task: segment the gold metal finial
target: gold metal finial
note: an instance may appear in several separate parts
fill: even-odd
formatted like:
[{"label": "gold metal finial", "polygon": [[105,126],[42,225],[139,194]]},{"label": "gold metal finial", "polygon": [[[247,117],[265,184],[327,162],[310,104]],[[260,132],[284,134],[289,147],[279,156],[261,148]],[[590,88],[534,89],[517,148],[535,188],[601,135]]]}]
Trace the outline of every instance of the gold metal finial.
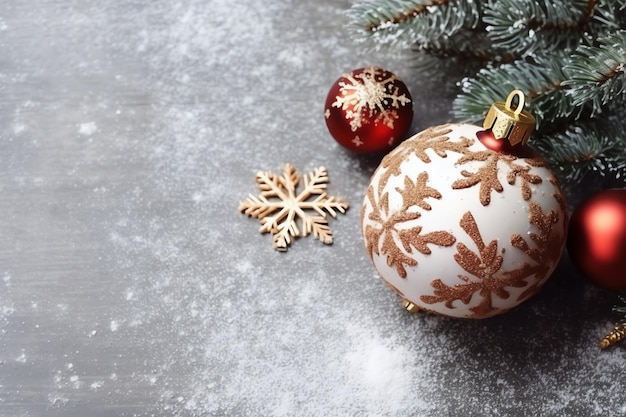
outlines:
[{"label": "gold metal finial", "polygon": [[417,305],[410,301],[406,299],[403,299],[402,304],[403,308],[407,310],[410,313],[415,313],[421,310]]},{"label": "gold metal finial", "polygon": [[[483,126],[486,129],[491,129],[494,135],[498,139],[507,139],[513,147],[518,144],[526,144],[535,126],[535,120],[534,116],[524,109],[525,101],[525,97],[522,91],[518,90],[513,90],[507,98],[506,102],[497,101],[493,103],[484,121]],[[513,101],[516,97],[518,102],[516,107],[512,108]]]},{"label": "gold metal finial", "polygon": [[612,346],[625,339],[626,339],[626,323],[623,323],[616,325],[614,329],[609,333],[601,339],[600,345],[601,349],[606,349]]}]

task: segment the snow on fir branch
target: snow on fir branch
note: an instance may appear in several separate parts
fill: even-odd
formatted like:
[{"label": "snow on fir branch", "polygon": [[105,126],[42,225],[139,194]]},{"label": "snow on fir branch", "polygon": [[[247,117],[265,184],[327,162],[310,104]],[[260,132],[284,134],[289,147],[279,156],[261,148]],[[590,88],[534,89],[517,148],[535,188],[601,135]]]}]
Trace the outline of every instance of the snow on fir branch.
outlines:
[{"label": "snow on fir branch", "polygon": [[551,59],[537,57],[535,62],[517,60],[512,63],[483,69],[472,78],[465,78],[460,84],[462,91],[466,94],[459,95],[453,104],[453,108],[456,116],[461,119],[474,122],[482,121],[490,105],[495,101],[502,101],[512,90],[517,89],[523,90],[530,105],[529,111],[535,116],[540,126],[544,120],[555,120],[569,117],[578,110],[568,98],[562,84],[566,76],[561,65],[566,57],[561,53],[555,53]]},{"label": "snow on fir branch", "polygon": [[589,28],[589,24],[593,17],[593,10],[597,1],[591,0],[549,0],[541,1],[499,0],[488,3],[485,9],[484,21],[487,25],[486,29],[493,43],[522,57],[548,51],[556,51],[576,47],[580,35]]},{"label": "snow on fir branch", "polygon": [[568,88],[567,94],[571,97],[573,105],[580,107],[590,103],[592,110],[592,116],[601,113],[604,107],[623,96],[626,86],[626,78],[624,74],[626,70],[626,30],[620,30],[597,39],[597,46],[582,45],[574,51],[566,68],[567,78],[562,84]]},{"label": "snow on fir branch", "polygon": [[480,22],[480,4],[471,1],[459,0],[431,0],[427,1],[413,0],[388,0],[384,1],[373,1],[355,4],[352,8],[352,15],[358,23],[355,27],[359,35],[368,38],[372,38],[375,42],[387,44],[398,44],[405,47],[411,47],[417,43],[425,46],[431,43],[438,43],[440,38],[444,38],[464,28],[475,28]]},{"label": "snow on fir branch", "polygon": [[480,122],[493,101],[502,101],[512,89],[520,89],[526,94],[529,110],[537,117],[537,131],[533,139],[534,144],[562,174],[564,181],[576,182],[589,173],[618,178],[626,177],[626,17],[626,0],[370,0],[357,3],[349,10],[356,36],[370,45],[412,49],[420,56],[419,62],[429,62],[428,66],[442,71],[463,68],[467,71],[450,83],[457,83],[458,94],[453,104],[454,115],[460,120]]}]

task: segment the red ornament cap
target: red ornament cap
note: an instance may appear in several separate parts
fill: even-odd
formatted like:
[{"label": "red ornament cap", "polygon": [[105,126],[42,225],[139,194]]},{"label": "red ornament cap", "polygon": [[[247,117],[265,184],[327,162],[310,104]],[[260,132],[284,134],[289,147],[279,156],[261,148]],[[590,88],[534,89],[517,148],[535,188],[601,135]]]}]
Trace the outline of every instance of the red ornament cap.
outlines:
[{"label": "red ornament cap", "polygon": [[626,291],[626,189],[610,189],[596,194],[583,202],[574,212],[570,222],[567,247],[573,263],[590,282],[600,287],[611,290]]},{"label": "red ornament cap", "polygon": [[403,140],[411,125],[413,116],[412,98],[405,84],[392,73],[381,68],[373,66],[359,69],[343,75],[332,85],[328,94],[325,105],[325,120],[330,133],[339,144],[351,151],[364,154],[369,154],[386,152]]}]

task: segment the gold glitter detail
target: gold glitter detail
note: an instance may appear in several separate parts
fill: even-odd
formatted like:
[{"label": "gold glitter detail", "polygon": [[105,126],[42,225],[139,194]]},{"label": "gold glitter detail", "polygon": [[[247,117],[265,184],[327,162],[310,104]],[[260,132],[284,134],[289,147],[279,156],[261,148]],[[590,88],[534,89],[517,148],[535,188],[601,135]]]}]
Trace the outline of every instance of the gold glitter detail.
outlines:
[{"label": "gold glitter detail", "polygon": [[621,341],[626,339],[626,323],[623,323],[616,325],[614,329],[601,339],[600,345],[601,349],[606,349],[613,346]]},{"label": "gold glitter detail", "polygon": [[524,277],[533,275],[537,278],[534,283],[521,294],[518,298],[519,301],[523,301],[538,292],[543,282],[541,278],[547,276],[553,262],[558,259],[560,254],[563,238],[562,234],[553,231],[553,226],[559,222],[559,216],[554,210],[544,213],[538,203],[531,202],[529,206],[529,222],[537,227],[539,233],[530,233],[529,236],[535,247],[531,247],[525,239],[519,234],[512,235],[510,241],[512,246],[520,250],[537,263],[533,266],[526,264],[520,269]]},{"label": "gold glitter detail", "polygon": [[369,124],[369,120],[375,115],[374,124],[381,123],[392,129],[395,120],[399,118],[397,109],[411,103],[411,99],[404,94],[400,94],[400,89],[396,84],[398,80],[395,75],[377,67],[368,67],[358,74],[352,72],[341,75],[344,80],[339,82],[339,93],[332,105],[345,111],[346,117],[350,122],[351,130],[355,131],[365,124]]},{"label": "gold glitter detail", "polygon": [[[422,234],[423,227],[419,225],[409,228],[398,227],[403,223],[421,218],[420,212],[409,212],[410,208],[415,207],[425,210],[431,210],[431,205],[424,199],[429,198],[440,199],[441,195],[437,190],[428,186],[428,173],[424,172],[417,177],[415,184],[406,176],[403,189],[396,188],[402,197],[403,204],[401,208],[393,212],[389,211],[389,194],[385,192],[376,205],[373,187],[369,187],[367,195],[373,209],[367,218],[376,225],[368,224],[364,231],[366,246],[370,258],[381,253],[387,256],[387,264],[391,267],[395,267],[398,273],[403,279],[408,275],[405,266],[412,267],[417,266],[417,261],[410,256],[415,250],[423,254],[431,254],[428,244],[443,246],[452,246],[455,242],[454,236],[444,231],[436,231]],[[384,189],[385,184],[379,184],[379,192]]]},{"label": "gold glitter detail", "polygon": [[[479,185],[479,200],[483,206],[487,206],[491,200],[492,191],[502,192],[504,188],[498,177],[499,169],[499,163],[503,162],[509,169],[506,178],[509,185],[515,185],[520,180],[519,187],[523,199],[527,201],[531,198],[532,192],[530,184],[538,184],[542,182],[541,177],[530,172],[531,167],[546,167],[546,161],[534,152],[530,151],[528,157],[521,158],[487,149],[473,151],[469,149],[476,140],[462,136],[451,140],[450,134],[453,130],[453,124],[446,124],[439,126],[431,127],[404,142],[382,160],[381,167],[385,169],[383,183],[386,183],[388,177],[401,175],[401,165],[410,155],[414,155],[425,164],[431,163],[431,158],[426,151],[430,150],[441,158],[447,158],[451,152],[459,155],[456,165],[463,165],[474,161],[483,163],[477,171],[461,170],[462,177],[452,184],[452,189],[462,189],[469,188]],[[528,165],[519,165],[517,161],[523,161]]]},{"label": "gold glitter detail", "polygon": [[[382,253],[387,255],[387,264],[390,266],[395,266],[398,272],[402,277],[406,277],[406,271],[403,265],[412,266],[417,265],[417,262],[398,248],[394,239],[394,233],[396,224],[416,219],[420,217],[420,213],[395,213],[390,216],[385,215],[388,211],[388,195],[386,192],[378,203],[383,207],[384,211],[379,210],[373,199],[371,187],[368,191],[368,197],[372,203],[374,210],[369,216],[368,219],[376,224],[377,227],[368,224],[364,232],[367,252],[372,259],[374,254],[379,255]],[[382,243],[379,242],[382,238]]]},{"label": "gold glitter detail", "polygon": [[480,183],[479,194],[479,198],[482,205],[486,206],[490,203],[491,193],[492,189],[498,192],[503,192],[503,187],[498,178],[498,168],[497,164],[500,158],[498,156],[508,157],[506,155],[498,154],[492,151],[487,150],[479,152],[469,152],[457,161],[457,165],[472,161],[483,161],[486,163],[474,173],[464,170],[461,171],[461,175],[466,178],[457,180],[452,185],[452,189],[459,189],[470,188]]},{"label": "gold glitter detail", "polygon": [[[547,214],[543,214],[539,205],[531,203],[531,208],[530,222],[538,227],[540,234],[531,234],[531,238],[537,245],[538,249],[531,249],[523,239],[512,237],[513,246],[525,252],[534,260],[539,263],[535,266],[525,263],[510,271],[502,270],[504,250],[498,248],[498,240],[493,240],[488,243],[484,242],[477,224],[471,212],[466,212],[460,221],[460,226],[475,244],[477,251],[473,251],[461,242],[456,245],[457,252],[454,256],[455,261],[469,275],[458,275],[461,282],[454,285],[447,285],[440,279],[432,280],[433,295],[424,295],[420,297],[423,302],[429,304],[443,302],[447,308],[454,309],[453,303],[458,300],[465,304],[469,303],[476,293],[481,298],[478,304],[470,309],[473,318],[489,317],[507,310],[494,307],[492,303],[492,297],[496,296],[502,299],[508,299],[510,294],[507,288],[522,288],[527,286],[526,278],[532,275],[544,273],[549,267],[548,262],[554,260],[560,247],[558,237],[551,233],[552,226],[556,221],[552,211]],[[523,293],[517,300],[525,298],[535,293],[539,287],[537,283]]]},{"label": "gold glitter detail", "polygon": [[549,179],[550,183],[554,186],[556,190],[553,194],[553,196],[556,200],[565,216],[566,217],[565,222],[567,225],[568,211],[568,207],[566,199],[561,189],[560,184],[557,178],[553,174]]},{"label": "gold glitter detail", "polygon": [[399,157],[403,160],[407,155],[413,154],[426,164],[431,162],[430,156],[425,152],[428,148],[441,158],[446,158],[449,152],[455,152],[461,154],[466,153],[468,147],[473,144],[473,140],[463,137],[458,141],[451,141],[449,135],[452,131],[451,125],[447,124],[440,126],[430,127],[412,138],[403,142],[401,147],[397,148],[388,158],[383,159],[382,165],[386,168],[388,162]]},{"label": "gold glitter detail", "polygon": [[522,251],[531,258],[538,262],[545,258],[545,253],[556,252],[560,249],[549,246],[555,246],[550,244],[552,226],[558,222],[558,215],[553,209],[544,215],[540,205],[532,201],[529,205],[529,222],[537,227],[539,234],[530,232],[529,237],[535,243],[535,248],[531,248],[523,237],[519,234],[514,234],[511,238],[511,245]]},{"label": "gold glitter detail", "polygon": [[[475,172],[470,172],[464,169],[461,173],[465,178],[457,180],[452,184],[452,189],[457,189],[470,188],[480,183],[479,196],[480,201],[483,206],[487,206],[490,202],[492,191],[503,192],[503,187],[498,178],[499,168],[498,163],[502,160],[509,168],[507,175],[507,183],[514,186],[519,178],[521,182],[520,187],[522,197],[526,202],[531,198],[532,194],[530,184],[538,184],[542,182],[542,177],[530,173],[530,167],[521,165],[514,163],[520,159],[513,156],[486,149],[486,150],[474,152],[467,150],[463,156],[457,161],[456,165],[461,165],[471,161],[477,161],[484,162],[484,165]],[[536,167],[543,166],[543,161],[538,158],[525,158],[522,160],[530,165]]]},{"label": "gold glitter detail", "polygon": [[537,175],[529,173],[531,167],[527,166],[522,166],[515,164],[509,164],[511,169],[507,175],[507,180],[510,185],[515,185],[517,178],[521,178],[521,182],[520,189],[522,194],[522,198],[526,201],[530,200],[532,193],[531,189],[530,184],[538,184],[542,182],[542,178]]},{"label": "gold glitter detail", "polygon": [[[526,288],[516,299],[521,302],[538,291],[560,253],[564,237],[561,228],[554,228],[555,224],[562,224],[567,216],[566,204],[554,175],[547,179],[555,186],[554,197],[562,209],[562,213],[551,211],[543,213],[540,205],[530,201],[532,197],[532,184],[540,184],[544,180],[538,175],[531,173],[532,167],[547,167],[546,161],[531,150],[521,158],[496,152],[489,149],[474,151],[469,149],[475,141],[462,135],[450,137],[455,125],[449,124],[430,128],[404,142],[381,161],[377,191],[380,199],[376,205],[375,188],[372,184],[366,193],[374,211],[369,218],[375,225],[367,224],[365,233],[366,243],[370,257],[381,252],[387,255],[388,266],[395,266],[400,276],[406,278],[406,266],[417,266],[417,261],[407,255],[416,250],[424,254],[430,254],[429,243],[445,246],[453,246],[457,239],[448,232],[434,232],[422,235],[422,225],[417,225],[410,229],[399,227],[400,221],[391,222],[390,219],[401,220],[399,213],[389,213],[388,196],[385,189],[390,178],[404,176],[404,187],[394,189],[404,197],[402,210],[407,220],[416,220],[422,215],[412,210],[412,217],[406,212],[411,207],[427,210],[433,209],[426,198],[441,198],[440,192],[427,186],[428,174],[426,166],[415,183],[402,171],[402,165],[412,154],[424,164],[429,164],[433,155],[443,158],[451,157],[451,152],[457,155],[456,166],[463,165],[473,161],[482,162],[474,173],[469,168],[461,171],[463,177],[453,182],[452,189],[469,188],[479,185],[479,200],[483,206],[489,205],[492,191],[502,192],[505,184],[520,188],[521,197],[529,204],[529,223],[535,226],[538,232],[527,235],[528,243],[519,233],[510,237],[511,246],[527,254],[531,262],[518,263],[513,270],[502,270],[504,249],[498,247],[498,238],[489,242],[484,241],[473,215],[468,210],[458,223],[475,245],[475,249],[470,248],[461,242],[457,243],[454,259],[467,274],[458,274],[459,283],[448,285],[438,278],[431,281],[432,295],[421,295],[420,300],[426,304],[444,303],[447,308],[454,309],[456,300],[467,305],[474,300],[479,302],[470,309],[472,319],[496,315],[510,309],[494,307],[493,296],[506,299],[512,296],[508,289],[515,288]],[[505,182],[501,183],[498,177],[499,169],[506,170]],[[535,276],[530,285],[527,278]]]},{"label": "gold glitter detail", "polygon": [[462,138],[460,142],[456,142],[450,141],[448,134],[452,131],[450,123],[446,125],[431,127],[421,132],[415,136],[405,141],[382,159],[379,169],[384,169],[379,182],[379,195],[391,176],[399,176],[402,174],[401,165],[407,159],[409,155],[413,154],[425,163],[430,163],[431,159],[426,152],[427,148],[433,150],[439,157],[444,158],[448,157],[448,152],[454,152],[462,154],[466,152],[466,148],[473,143],[470,139]]},{"label": "gold glitter detail", "polygon": [[403,199],[403,205],[401,209],[402,211],[406,210],[412,206],[416,206],[429,211],[432,209],[431,205],[424,200],[427,198],[441,199],[442,197],[441,193],[435,189],[427,186],[427,184],[429,177],[427,172],[421,172],[414,184],[407,175],[404,179],[404,190],[396,186],[396,191],[402,195]]}]

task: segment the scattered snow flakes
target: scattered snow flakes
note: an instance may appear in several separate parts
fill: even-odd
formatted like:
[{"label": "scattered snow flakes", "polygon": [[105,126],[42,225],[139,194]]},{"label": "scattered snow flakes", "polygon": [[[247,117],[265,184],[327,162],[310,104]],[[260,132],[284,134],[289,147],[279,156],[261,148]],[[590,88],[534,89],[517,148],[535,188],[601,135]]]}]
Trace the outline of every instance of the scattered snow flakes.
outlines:
[{"label": "scattered snow flakes", "polygon": [[195,203],[200,203],[206,200],[207,200],[207,196],[205,196],[202,192],[198,191],[199,192],[194,192],[192,196],[192,201]]},{"label": "scattered snow flakes", "polygon": [[23,364],[27,362],[27,358],[24,349],[23,350],[22,348],[21,353],[16,359],[16,361]]},{"label": "scattered snow flakes", "polygon": [[84,122],[86,123],[81,123],[79,126],[79,134],[85,136],[90,136],[97,132],[98,128],[95,122]]},{"label": "scattered snow flakes", "polygon": [[96,391],[104,386],[104,382],[102,381],[95,381],[90,385],[90,389],[94,391]]}]

